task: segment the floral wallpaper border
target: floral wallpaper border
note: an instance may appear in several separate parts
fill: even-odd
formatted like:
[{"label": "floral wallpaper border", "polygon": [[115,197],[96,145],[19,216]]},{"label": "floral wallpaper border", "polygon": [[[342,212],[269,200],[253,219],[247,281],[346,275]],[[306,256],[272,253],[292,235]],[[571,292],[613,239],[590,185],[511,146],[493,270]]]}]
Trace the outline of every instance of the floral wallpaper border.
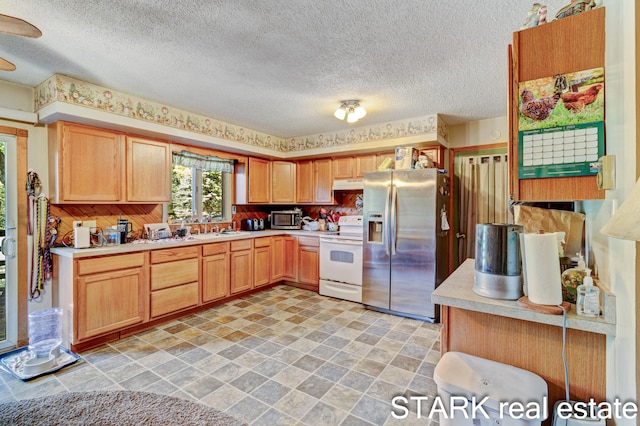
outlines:
[{"label": "floral wallpaper border", "polygon": [[55,74],[37,86],[34,93],[35,112],[54,102],[63,102],[103,111],[144,121],[154,122],[161,125],[236,142],[281,152],[292,152],[350,144],[354,144],[421,135],[429,135],[447,141],[448,137],[446,125],[437,114],[406,120],[363,127],[358,127],[343,131],[289,138],[285,139],[231,124],[126,94],[60,74]]}]

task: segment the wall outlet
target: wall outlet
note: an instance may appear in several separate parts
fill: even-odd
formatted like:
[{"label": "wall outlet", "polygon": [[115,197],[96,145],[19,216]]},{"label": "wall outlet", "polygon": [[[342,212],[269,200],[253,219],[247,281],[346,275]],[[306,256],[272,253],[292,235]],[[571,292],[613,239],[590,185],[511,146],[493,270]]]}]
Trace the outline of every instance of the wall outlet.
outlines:
[{"label": "wall outlet", "polygon": [[96,228],[96,221],[94,220],[86,220],[82,222],[82,226],[92,228]]},{"label": "wall outlet", "polygon": [[83,222],[81,221],[73,221],[73,228],[81,227],[83,224]]}]

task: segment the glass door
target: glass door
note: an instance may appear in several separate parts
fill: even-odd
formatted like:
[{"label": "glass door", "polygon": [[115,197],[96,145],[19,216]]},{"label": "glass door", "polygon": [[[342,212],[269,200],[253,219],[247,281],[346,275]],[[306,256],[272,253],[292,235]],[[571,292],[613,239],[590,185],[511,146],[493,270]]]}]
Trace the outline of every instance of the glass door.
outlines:
[{"label": "glass door", "polygon": [[0,264],[0,349],[11,347],[15,347],[17,340],[17,246],[15,238],[16,233],[17,203],[17,187],[16,164],[17,160],[15,151],[16,145],[16,140],[14,135],[0,134]]}]

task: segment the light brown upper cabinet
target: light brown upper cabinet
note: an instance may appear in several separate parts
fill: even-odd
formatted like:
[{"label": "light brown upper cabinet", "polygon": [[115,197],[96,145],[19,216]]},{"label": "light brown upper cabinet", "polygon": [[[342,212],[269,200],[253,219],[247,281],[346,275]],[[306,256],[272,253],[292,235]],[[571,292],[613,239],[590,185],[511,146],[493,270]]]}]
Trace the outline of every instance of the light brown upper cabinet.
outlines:
[{"label": "light brown upper cabinet", "polygon": [[345,179],[360,178],[364,177],[364,173],[372,172],[377,170],[376,153],[372,154],[365,154],[353,156],[341,157],[335,157],[332,159],[333,167],[333,179]]},{"label": "light brown upper cabinet", "polygon": [[124,139],[119,133],[63,122],[56,122],[48,126],[49,161],[49,195],[52,202],[57,204],[66,203],[120,203],[124,197],[124,190],[123,179],[125,175],[124,162]]},{"label": "light brown upper cabinet", "polygon": [[271,165],[269,160],[251,157],[249,157],[248,162],[248,203],[269,203],[271,199]]},{"label": "light brown upper cabinet", "polygon": [[302,160],[297,162],[296,167],[296,203],[314,203],[314,164],[313,160]]},{"label": "light brown upper cabinet", "polygon": [[333,195],[332,186],[333,182],[332,169],[332,161],[330,158],[314,160],[314,203],[324,203],[333,204]]},{"label": "light brown upper cabinet", "polygon": [[350,156],[346,157],[335,157],[332,159],[333,171],[333,179],[348,179],[353,177],[354,173],[354,158]]},{"label": "light brown upper cabinet", "polygon": [[[605,36],[605,8],[601,7],[593,10],[514,33],[512,49],[510,53],[510,99],[509,118],[511,125],[509,151],[510,171],[510,192],[516,201],[568,201],[588,199],[601,199],[605,197],[604,191],[598,190],[595,175],[585,176],[518,179],[518,137],[519,83],[532,80],[596,68],[604,66]],[[545,53],[541,56],[541,46]]]},{"label": "light brown upper cabinet", "polygon": [[332,162],[332,158],[325,158],[316,160],[301,160],[297,162],[296,169],[296,182],[297,186],[296,197],[296,203],[317,204],[322,203],[333,204],[333,196],[332,185],[333,181]]},{"label": "light brown upper cabinet", "polygon": [[48,126],[50,198],[54,204],[99,204],[156,203],[169,202],[171,198],[170,174],[171,170],[171,151],[168,143],[127,136],[116,132],[65,122],[57,122]]},{"label": "light brown upper cabinet", "polygon": [[355,169],[354,178],[360,178],[364,177],[364,173],[373,172],[377,170],[377,154],[367,154],[355,157]]},{"label": "light brown upper cabinet", "polygon": [[151,202],[162,203],[171,201],[171,152],[170,145],[166,143],[133,137],[126,137],[127,151],[127,202]]},{"label": "light brown upper cabinet", "polygon": [[284,161],[271,161],[271,203],[296,203],[296,165],[294,162]]}]

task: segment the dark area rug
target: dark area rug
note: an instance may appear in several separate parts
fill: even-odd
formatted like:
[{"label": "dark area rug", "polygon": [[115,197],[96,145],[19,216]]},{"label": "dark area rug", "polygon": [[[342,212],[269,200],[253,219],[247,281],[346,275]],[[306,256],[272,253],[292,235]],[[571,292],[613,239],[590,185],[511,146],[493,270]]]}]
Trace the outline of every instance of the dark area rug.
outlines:
[{"label": "dark area rug", "polygon": [[201,425],[224,426],[240,426],[244,423],[213,408],[175,397],[146,392],[128,391],[94,391],[92,392],[62,393],[50,396],[0,404],[0,424],[5,425],[158,425]]}]

